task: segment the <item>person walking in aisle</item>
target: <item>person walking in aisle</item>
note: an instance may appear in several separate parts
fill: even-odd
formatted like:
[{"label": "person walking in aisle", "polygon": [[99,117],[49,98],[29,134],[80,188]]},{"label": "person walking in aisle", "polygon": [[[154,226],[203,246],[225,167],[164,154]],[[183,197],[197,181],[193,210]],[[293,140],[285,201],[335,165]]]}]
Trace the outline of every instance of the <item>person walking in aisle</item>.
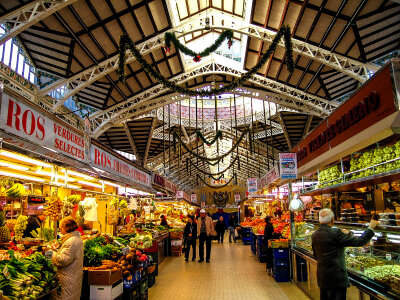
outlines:
[{"label": "person walking in aisle", "polygon": [[196,250],[197,230],[196,225],[194,222],[194,216],[190,216],[188,219],[188,223],[187,223],[184,231],[184,235],[186,242],[185,261],[188,262],[190,250],[191,246],[193,248],[192,259],[192,261],[195,261],[196,257]]},{"label": "person walking in aisle", "polygon": [[226,225],[222,215],[220,217],[215,226],[215,227],[217,233],[217,237],[218,243],[223,243],[224,234],[226,229]]},{"label": "person walking in aisle", "polygon": [[214,225],[211,217],[207,216],[206,217],[206,212],[203,208],[200,211],[200,218],[198,219],[197,226],[197,234],[199,238],[199,255],[200,259],[197,261],[200,263],[204,261],[204,243],[206,243],[206,262],[209,263],[210,261],[212,238],[214,231]]},{"label": "person walking in aisle", "polygon": [[346,300],[346,295],[347,287],[349,287],[349,281],[345,266],[345,247],[361,247],[368,243],[374,235],[373,229],[377,226],[379,222],[375,220],[371,220],[368,228],[361,237],[355,237],[350,234],[345,234],[338,228],[332,228],[334,221],[334,214],[332,210],[328,209],[322,209],[319,214],[319,221],[321,225],[312,235],[312,247],[314,255],[317,261],[317,281],[320,288],[320,300]]},{"label": "person walking in aisle", "polygon": [[233,242],[236,243],[235,230],[235,218],[234,214],[231,214],[229,221],[229,225],[228,230],[229,228],[229,242],[232,243],[232,238],[233,240]]},{"label": "person walking in aisle", "polygon": [[274,238],[274,230],[273,226],[271,222],[272,217],[268,215],[265,219],[266,224],[264,229],[263,250],[267,255],[267,262],[266,267],[269,275],[272,275],[273,263],[273,257],[272,248],[268,248],[268,242],[269,240]]}]

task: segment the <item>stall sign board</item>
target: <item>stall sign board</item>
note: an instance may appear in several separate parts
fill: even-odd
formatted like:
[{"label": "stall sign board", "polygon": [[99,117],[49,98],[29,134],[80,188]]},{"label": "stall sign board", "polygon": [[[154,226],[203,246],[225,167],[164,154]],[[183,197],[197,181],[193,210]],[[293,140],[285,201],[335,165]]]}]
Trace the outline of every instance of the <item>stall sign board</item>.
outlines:
[{"label": "stall sign board", "polygon": [[181,199],[183,199],[187,201],[190,201],[190,197],[186,192],[182,191],[177,191],[176,196],[176,198]]},{"label": "stall sign board", "polygon": [[269,170],[267,174],[266,174],[261,178],[259,179],[258,184],[258,188],[260,189],[265,187],[269,185],[274,182],[280,178],[279,167],[276,163],[273,168]]},{"label": "stall sign board", "polygon": [[155,173],[153,173],[153,184],[163,187],[165,187],[165,178]]},{"label": "stall sign board", "polygon": [[249,178],[247,179],[248,191],[249,193],[253,193],[257,191],[257,178]]},{"label": "stall sign board", "polygon": [[97,197],[97,201],[108,201],[109,200],[109,196],[107,195],[98,195]]},{"label": "stall sign board", "polygon": [[241,201],[241,195],[239,194],[235,194],[234,197],[236,203],[237,201],[237,203]]},{"label": "stall sign board", "polygon": [[174,193],[178,192],[177,191],[177,187],[178,188],[176,184],[175,184],[169,180],[166,179],[165,182],[165,188],[170,191]]},{"label": "stall sign board", "polygon": [[139,184],[142,184],[146,186],[151,186],[151,179],[149,174],[142,171],[118,158],[112,154],[92,144],[91,147],[90,157],[90,161],[91,165],[95,167],[124,178]]},{"label": "stall sign board", "polygon": [[354,136],[383,119],[387,117],[398,110],[394,96],[390,65],[388,65],[376,74],[359,89],[345,102],[337,109],[331,113],[329,117],[322,122],[304,139],[298,145],[291,149],[291,152],[297,152],[298,168],[313,160],[327,151],[350,139]]},{"label": "stall sign board", "polygon": [[177,191],[176,194],[176,198],[182,199],[183,197],[183,191]]},{"label": "stall sign board", "polygon": [[191,201],[192,203],[196,203],[197,201],[197,194],[193,193],[191,195]]},{"label": "stall sign board", "polygon": [[280,176],[283,179],[296,179],[297,177],[297,162],[296,153],[279,153]]},{"label": "stall sign board", "polygon": [[1,101],[0,122],[0,128],[6,131],[51,150],[84,162],[88,159],[85,153],[85,140],[82,133],[73,129],[61,121],[56,120],[41,109],[27,102],[3,92]]},{"label": "stall sign board", "polygon": [[214,180],[216,179],[211,179],[211,185],[217,186],[226,184],[227,182],[228,181],[224,178],[220,178],[222,179]]},{"label": "stall sign board", "polygon": [[28,203],[31,204],[43,204],[47,201],[46,200],[44,196],[36,196],[28,195]]}]

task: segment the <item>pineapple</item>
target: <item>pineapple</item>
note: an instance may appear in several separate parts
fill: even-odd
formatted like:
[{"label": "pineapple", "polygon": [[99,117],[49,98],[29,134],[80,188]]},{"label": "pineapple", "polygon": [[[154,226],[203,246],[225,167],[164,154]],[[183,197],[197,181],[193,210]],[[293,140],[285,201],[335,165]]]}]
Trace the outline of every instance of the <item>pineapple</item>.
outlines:
[{"label": "pineapple", "polygon": [[11,239],[9,228],[7,226],[4,212],[1,211],[0,214],[0,243],[9,242]]}]

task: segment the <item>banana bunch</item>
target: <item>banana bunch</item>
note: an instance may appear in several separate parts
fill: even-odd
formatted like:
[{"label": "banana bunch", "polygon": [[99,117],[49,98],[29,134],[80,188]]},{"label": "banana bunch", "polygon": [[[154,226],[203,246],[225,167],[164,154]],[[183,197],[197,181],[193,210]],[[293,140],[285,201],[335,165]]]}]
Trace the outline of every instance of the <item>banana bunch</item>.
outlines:
[{"label": "banana bunch", "polygon": [[81,200],[81,195],[77,195],[79,194],[75,195],[70,195],[67,199],[67,201],[73,204],[78,204]]},{"label": "banana bunch", "polygon": [[127,204],[126,200],[121,200],[119,204],[119,207],[122,209],[124,209],[128,207],[128,202]]},{"label": "banana bunch", "polygon": [[5,187],[3,188],[11,187],[14,183],[15,182],[11,179],[7,178],[4,178],[0,179],[0,187]]},{"label": "banana bunch", "polygon": [[14,184],[13,184],[11,188],[6,191],[7,196],[13,198],[17,198],[22,196],[25,195],[26,191],[23,185],[18,183]]},{"label": "banana bunch", "polygon": [[20,215],[17,219],[17,220],[14,226],[15,240],[18,241],[23,237],[23,233],[27,226],[28,222],[28,217],[23,215]]}]

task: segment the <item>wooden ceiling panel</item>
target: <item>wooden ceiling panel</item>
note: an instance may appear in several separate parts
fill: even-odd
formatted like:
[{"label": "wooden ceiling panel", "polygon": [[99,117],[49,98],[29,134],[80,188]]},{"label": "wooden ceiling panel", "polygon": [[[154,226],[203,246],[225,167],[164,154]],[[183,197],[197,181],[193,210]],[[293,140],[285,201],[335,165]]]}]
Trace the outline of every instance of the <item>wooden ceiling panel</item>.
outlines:
[{"label": "wooden ceiling panel", "polygon": [[301,81],[300,85],[298,86],[303,90],[304,90],[310,82],[313,77],[314,76],[309,73],[308,74],[307,72]]},{"label": "wooden ceiling panel", "polygon": [[252,20],[252,22],[257,24],[264,25],[266,22],[267,11],[269,6],[269,2],[272,0],[255,0],[257,1],[253,2],[254,8],[254,12]]},{"label": "wooden ceiling panel", "polygon": [[367,1],[365,6],[364,7],[361,11],[359,17],[361,17],[366,14],[370,13],[377,10],[382,4],[384,0],[376,0],[372,1]]},{"label": "wooden ceiling panel", "polygon": [[[121,28],[117,21],[115,20],[108,23],[107,23],[106,27],[116,44],[119,45],[119,41],[121,33],[122,33]],[[102,28],[100,28],[104,33],[104,34],[103,38],[99,41],[103,40],[107,45],[103,45],[103,43],[101,43],[102,47],[107,53],[109,55],[116,53],[118,50],[107,36]]]},{"label": "wooden ceiling panel", "polygon": [[84,50],[78,45],[80,44],[75,44],[74,51],[73,53],[75,57],[77,57],[79,61],[84,67],[84,68],[88,68],[90,66],[94,63],[86,54]]},{"label": "wooden ceiling panel", "polygon": [[110,0],[110,1],[112,5],[116,11],[117,12],[119,12],[128,8],[128,6],[127,6],[125,1],[117,0]]},{"label": "wooden ceiling panel", "polygon": [[[61,9],[58,13],[64,20],[73,31],[76,32],[83,30],[83,27],[81,26],[68,7]],[[64,32],[65,31],[64,26],[62,26],[60,22],[56,19],[55,15],[52,15],[44,20],[49,21],[48,27],[59,31],[60,29],[56,27],[55,29],[53,26],[58,26],[55,24],[59,24],[59,26],[63,28]],[[81,1],[77,2],[75,3],[81,3],[79,2]]]},{"label": "wooden ceiling panel", "polygon": [[[324,8],[333,12],[336,12],[339,8],[341,4],[342,1],[327,1],[327,2],[324,7]],[[351,2],[353,1],[348,1]]]},{"label": "wooden ceiling panel", "polygon": [[[72,6],[78,15],[82,20],[87,27],[88,27],[97,23],[98,21],[94,14],[91,11],[89,7],[85,1],[78,1],[74,3],[73,2]],[[80,31],[75,29],[74,29],[75,32]],[[66,19],[67,22],[70,21]],[[67,23],[70,24],[70,23],[71,22]]]},{"label": "wooden ceiling panel", "polygon": [[99,60],[104,57],[101,51],[100,50],[93,41],[93,39],[88,35],[90,34],[85,34],[81,36],[80,39],[85,45],[89,50],[91,54],[93,54],[96,59]]},{"label": "wooden ceiling panel", "polygon": [[289,25],[293,33],[293,29],[299,16],[302,6],[295,3],[289,3],[288,10],[287,8],[287,13],[284,20],[283,25]]},{"label": "wooden ceiling panel", "polygon": [[268,70],[268,74],[267,75],[272,78],[276,78],[277,74],[279,70],[280,64],[279,62],[273,60],[270,65]]},{"label": "wooden ceiling panel", "polygon": [[151,82],[148,79],[144,71],[142,72],[138,74],[137,73],[137,77],[143,87],[146,88],[150,86],[151,86]]},{"label": "wooden ceiling panel", "polygon": [[179,60],[179,56],[175,56],[172,58],[168,59],[168,61],[170,65],[171,69],[173,73],[173,75],[175,75],[182,72],[183,71],[180,64]]},{"label": "wooden ceiling panel", "polygon": [[315,27],[312,32],[312,34],[310,37],[310,41],[311,41],[317,44],[320,42],[325,33],[327,29],[327,24],[328,24],[332,21],[333,17],[326,14],[321,14],[321,15]]},{"label": "wooden ceiling panel", "polygon": [[286,4],[286,0],[274,0],[272,3],[271,10],[268,21],[268,27],[274,28],[275,29],[279,29],[279,27]]},{"label": "wooden ceiling panel", "polygon": [[359,47],[355,44],[350,50],[347,54],[348,54],[348,56],[356,58],[359,58],[360,56],[360,54]]},{"label": "wooden ceiling panel", "polygon": [[115,101],[119,102],[123,100],[124,100],[121,94],[115,89],[113,89],[111,93],[111,95],[114,99]]},{"label": "wooden ceiling panel", "polygon": [[[341,41],[336,48],[335,51],[336,52],[343,54],[346,53],[346,52],[348,48],[352,43],[355,39],[354,33],[352,30],[348,30]],[[359,57],[355,57],[353,58],[357,58]],[[352,55],[351,57],[353,57]]]},{"label": "wooden ceiling panel", "polygon": [[328,35],[324,43],[323,42],[323,46],[327,48],[331,48],[335,43],[342,32],[346,26],[347,23],[342,20],[339,19],[334,23],[333,28]]},{"label": "wooden ceiling panel", "polygon": [[[52,29],[52,30],[61,32],[68,33],[66,30],[60,23],[56,18],[54,15],[50,15],[42,21],[47,27]],[[83,28],[78,24],[74,24],[77,22],[74,22],[73,26],[75,26],[79,28]],[[64,9],[60,11],[66,11],[66,8],[64,8]]]},{"label": "wooden ceiling panel", "polygon": [[305,39],[306,38],[308,34],[312,24],[317,14],[318,13],[314,10],[307,8],[305,10],[295,33],[295,36],[298,37]]},{"label": "wooden ceiling panel", "polygon": [[314,80],[314,81],[309,88],[307,92],[311,93],[312,94],[316,94],[317,91],[320,86],[320,84],[318,80]]},{"label": "wooden ceiling panel", "polygon": [[301,77],[302,73],[303,72],[297,69],[295,69],[295,70],[292,74],[288,83],[291,85],[296,86],[296,85]]},{"label": "wooden ceiling panel", "polygon": [[133,77],[130,77],[130,78],[126,80],[126,82],[129,86],[134,92],[135,93],[137,93],[141,91],[141,88],[137,82]]},{"label": "wooden ceiling panel", "polygon": [[248,52],[246,61],[246,65],[245,68],[248,69],[252,68],[257,62],[258,60],[258,56],[257,54],[252,52]]},{"label": "wooden ceiling panel", "polygon": [[166,62],[161,62],[163,63],[158,64],[158,67],[160,71],[164,77],[168,78],[173,74],[170,74],[168,67]]},{"label": "wooden ceiling panel", "polygon": [[100,18],[104,19],[110,17],[112,14],[112,12],[107,4],[105,0],[90,0],[92,4],[95,8],[97,13],[99,14]]},{"label": "wooden ceiling panel", "polygon": [[153,28],[153,26],[149,15],[145,7],[141,7],[137,9],[134,12],[137,18],[138,19],[143,32],[146,37],[155,33],[156,28]]},{"label": "wooden ceiling panel", "polygon": [[[143,38],[140,33],[140,32],[135,23],[131,15],[132,14],[126,14],[120,17],[122,23],[123,23],[126,30],[129,36],[132,40],[134,42],[136,42],[142,39]],[[119,37],[117,40],[117,43],[119,43]]]},{"label": "wooden ceiling panel", "polygon": [[324,0],[309,0],[308,3],[311,4],[315,5],[316,6],[320,7],[323,1]]},{"label": "wooden ceiling panel", "polygon": [[149,3],[149,7],[155,23],[157,27],[157,30],[161,30],[166,28],[169,27],[168,21],[164,8],[162,1],[164,0],[156,0],[154,1]]},{"label": "wooden ceiling panel", "polygon": [[254,38],[250,38],[249,46],[249,50],[250,49],[257,51],[258,51],[261,45],[262,41],[258,39]]},{"label": "wooden ceiling panel", "polygon": [[290,74],[289,73],[287,69],[288,68],[284,66],[281,70],[280,75],[279,73],[278,81],[285,82],[286,82],[286,81]]},{"label": "wooden ceiling panel", "polygon": [[342,9],[342,14],[350,17],[351,16],[352,16],[357,8],[361,2],[363,0],[354,0],[350,1],[347,1],[347,2],[343,10]]}]

